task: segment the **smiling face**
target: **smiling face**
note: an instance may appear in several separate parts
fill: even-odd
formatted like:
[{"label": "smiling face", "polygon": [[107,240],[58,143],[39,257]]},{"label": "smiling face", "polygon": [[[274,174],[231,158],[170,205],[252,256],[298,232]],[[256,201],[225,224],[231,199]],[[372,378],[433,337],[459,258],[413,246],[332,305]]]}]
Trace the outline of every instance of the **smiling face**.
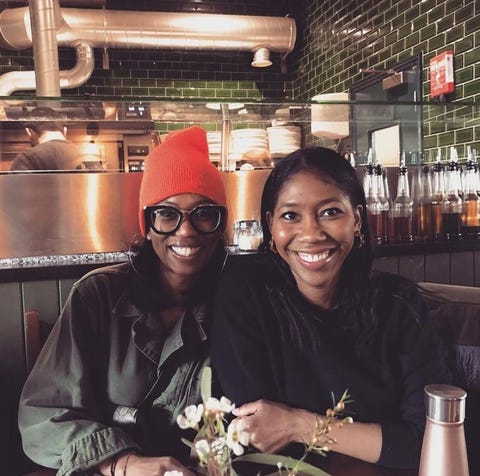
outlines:
[{"label": "smiling face", "polygon": [[[163,282],[173,289],[183,289],[191,283],[208,265],[221,239],[223,231],[221,228],[213,233],[207,234],[200,234],[192,225],[189,219],[184,218],[179,227],[174,233],[164,235],[155,233],[151,228],[147,234],[147,239],[151,240],[153,248],[160,261],[160,275]],[[182,211],[189,211],[198,206],[213,203],[208,198],[197,194],[186,193],[173,196],[161,201],[158,205],[165,205],[175,207]]]},{"label": "smiling face", "polygon": [[279,254],[289,266],[301,293],[311,302],[326,309],[332,306],[337,285],[343,264],[354,245],[354,233],[361,229],[361,205],[353,208],[349,199],[336,185],[327,182],[317,173],[304,169],[290,177],[281,188],[273,213],[267,213],[267,219],[274,243]]}]

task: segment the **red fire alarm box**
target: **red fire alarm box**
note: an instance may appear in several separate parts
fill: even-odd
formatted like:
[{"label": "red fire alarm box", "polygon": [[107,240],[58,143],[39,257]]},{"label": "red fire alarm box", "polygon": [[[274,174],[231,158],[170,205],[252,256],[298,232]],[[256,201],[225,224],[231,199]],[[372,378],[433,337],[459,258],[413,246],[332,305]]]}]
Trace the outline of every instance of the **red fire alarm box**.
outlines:
[{"label": "red fire alarm box", "polygon": [[436,97],[453,92],[455,87],[454,80],[453,53],[452,51],[446,51],[430,59],[430,97]]}]

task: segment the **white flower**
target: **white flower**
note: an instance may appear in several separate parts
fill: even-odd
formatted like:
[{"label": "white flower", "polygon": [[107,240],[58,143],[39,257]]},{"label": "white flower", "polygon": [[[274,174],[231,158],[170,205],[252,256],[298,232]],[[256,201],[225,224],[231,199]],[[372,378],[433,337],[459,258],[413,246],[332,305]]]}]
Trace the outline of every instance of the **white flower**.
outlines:
[{"label": "white flower", "polygon": [[243,446],[248,446],[249,442],[249,434],[245,431],[245,422],[242,420],[235,420],[228,426],[227,433],[227,444],[237,456],[241,455],[245,452]]},{"label": "white flower", "polygon": [[183,476],[183,472],[182,471],[172,470],[170,471],[166,471],[162,474],[165,476]]},{"label": "white flower", "polygon": [[217,412],[229,413],[236,407],[229,399],[223,396],[222,396],[220,400],[214,397],[210,397],[205,404],[206,411]]},{"label": "white flower", "polygon": [[197,406],[195,405],[186,406],[185,411],[185,415],[181,414],[177,416],[177,422],[178,426],[182,429],[192,428],[196,428],[202,417],[204,408],[202,403]]},{"label": "white flower", "polygon": [[224,448],[226,443],[226,438],[223,436],[221,436],[211,441],[211,447],[213,452],[218,453],[222,451],[223,451]]},{"label": "white flower", "polygon": [[202,462],[207,460],[210,454],[211,448],[210,450],[210,445],[206,439],[202,439],[195,442],[195,443],[194,447],[200,461]]}]

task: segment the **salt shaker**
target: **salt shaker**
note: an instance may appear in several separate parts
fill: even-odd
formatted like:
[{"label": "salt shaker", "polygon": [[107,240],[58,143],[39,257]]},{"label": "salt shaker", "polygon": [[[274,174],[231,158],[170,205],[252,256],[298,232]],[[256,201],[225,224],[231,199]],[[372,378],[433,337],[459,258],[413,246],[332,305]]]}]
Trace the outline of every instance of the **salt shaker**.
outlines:
[{"label": "salt shaker", "polygon": [[449,385],[439,384],[433,384],[425,386],[426,424],[420,461],[419,476],[469,476],[464,427],[466,393],[463,389]]}]

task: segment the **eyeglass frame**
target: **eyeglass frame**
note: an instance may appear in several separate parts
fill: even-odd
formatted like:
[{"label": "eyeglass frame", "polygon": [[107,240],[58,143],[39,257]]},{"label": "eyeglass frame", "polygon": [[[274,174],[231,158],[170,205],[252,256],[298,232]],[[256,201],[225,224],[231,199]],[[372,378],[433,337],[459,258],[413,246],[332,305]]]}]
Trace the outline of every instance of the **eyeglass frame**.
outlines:
[{"label": "eyeglass frame", "polygon": [[[208,204],[198,205],[190,210],[186,211],[181,210],[174,206],[161,204],[162,205],[144,206],[144,212],[145,222],[147,230],[152,229],[156,234],[163,235],[170,235],[176,233],[187,217],[194,230],[198,233],[204,235],[212,234],[216,232],[220,229],[224,229],[226,224],[227,210],[226,206],[219,205],[212,203]],[[200,208],[214,208],[220,212],[218,223],[212,231],[203,231],[197,228],[193,220],[191,220],[191,214]],[[153,213],[157,210],[161,210],[163,209],[171,209],[177,211],[180,217],[177,224],[172,231],[164,232],[157,230],[154,225],[154,221],[152,218]]]}]

